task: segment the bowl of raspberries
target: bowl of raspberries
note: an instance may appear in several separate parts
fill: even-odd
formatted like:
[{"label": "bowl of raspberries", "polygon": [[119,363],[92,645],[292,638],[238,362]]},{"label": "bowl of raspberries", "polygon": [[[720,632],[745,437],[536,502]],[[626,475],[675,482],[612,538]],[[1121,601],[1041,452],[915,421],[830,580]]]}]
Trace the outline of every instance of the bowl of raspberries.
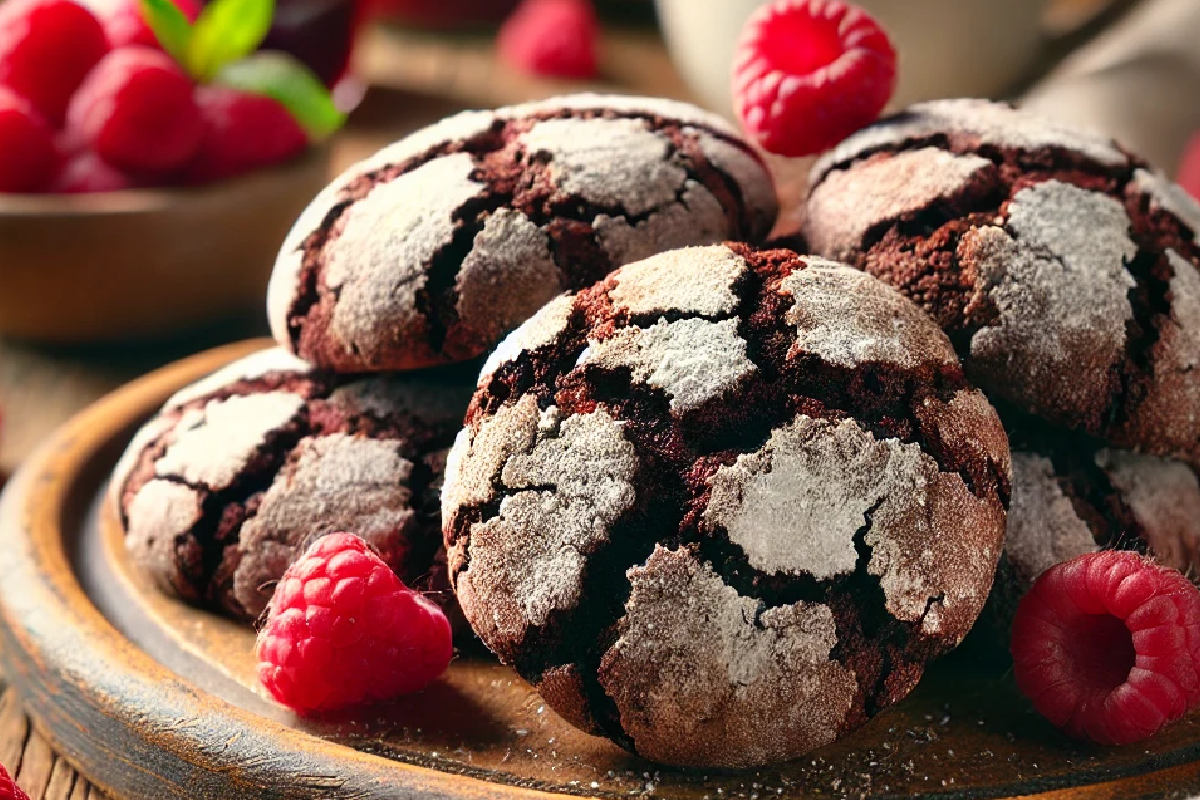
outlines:
[{"label": "bowl of raspberries", "polygon": [[71,0],[9,0],[0,7],[0,255],[7,267],[0,303],[0,333],[41,341],[71,342],[138,338],[201,324],[258,304],[277,246],[303,204],[327,181],[328,139],[345,121],[324,81],[296,56],[261,47],[272,28],[275,6],[271,0],[218,0],[203,7],[195,0],[117,0],[92,9]]}]

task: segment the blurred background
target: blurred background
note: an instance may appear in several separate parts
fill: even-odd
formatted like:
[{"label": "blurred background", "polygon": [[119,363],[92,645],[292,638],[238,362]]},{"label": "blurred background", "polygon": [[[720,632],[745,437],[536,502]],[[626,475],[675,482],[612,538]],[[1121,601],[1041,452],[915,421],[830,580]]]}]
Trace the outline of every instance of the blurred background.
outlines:
[{"label": "blurred background", "polygon": [[[729,72],[735,38],[756,0],[595,0],[595,66],[571,77],[555,76],[497,45],[498,33],[517,7],[516,0],[281,0],[263,48],[286,50],[308,65],[332,90],[336,103],[349,113],[345,126],[328,141],[282,166],[191,190],[166,187],[76,196],[0,194],[0,476],[14,469],[41,440],[73,413],[124,382],[177,358],[224,342],[265,334],[264,292],[275,250],[295,215],[333,174],[407,133],[463,108],[499,106],[584,89],[655,95],[688,100],[730,115]],[[978,96],[1008,99],[1111,134],[1170,174],[1178,175],[1188,143],[1200,130],[1200,0],[858,0],[887,26],[899,49],[901,79],[893,106],[933,97]],[[804,189],[805,162],[771,158],[786,208]]]}]

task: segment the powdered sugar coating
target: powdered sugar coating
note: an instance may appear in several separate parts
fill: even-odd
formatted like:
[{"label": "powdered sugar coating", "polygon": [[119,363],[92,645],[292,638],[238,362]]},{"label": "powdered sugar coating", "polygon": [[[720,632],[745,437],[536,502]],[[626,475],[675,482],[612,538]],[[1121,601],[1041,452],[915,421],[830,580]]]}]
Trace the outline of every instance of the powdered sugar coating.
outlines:
[{"label": "powdered sugar coating", "polygon": [[550,250],[550,241],[545,232],[519,212],[511,209],[500,209],[489,217],[483,229],[474,239],[472,249],[463,260],[456,281],[458,297],[457,310],[460,320],[482,338],[495,341],[527,319],[531,313],[562,291],[561,276]]},{"label": "powdered sugar coating", "polygon": [[757,366],[746,357],[746,342],[737,335],[737,320],[713,322],[702,319],[686,319],[673,322],[661,321],[647,328],[624,328],[610,339],[591,343],[578,363],[609,370],[629,369],[634,380],[662,390],[669,396],[671,411],[681,414],[701,407],[724,394],[754,373]]},{"label": "powdered sugar coating", "polygon": [[897,618],[919,624],[925,633],[944,636],[947,650],[963,639],[984,606],[1001,543],[988,532],[1003,528],[1005,517],[1003,509],[972,494],[959,474],[941,472],[929,455],[913,453],[916,462],[907,474],[898,471],[897,488],[913,487],[899,498],[890,498],[876,512],[863,540],[873,550],[868,572],[879,577],[885,595],[887,611]]},{"label": "powdered sugar coating", "polygon": [[1104,165],[1123,166],[1128,159],[1112,140],[1099,134],[991,101],[978,99],[948,99],[917,103],[850,136],[817,162],[812,171],[814,184],[833,167],[855,160],[877,150],[896,147],[937,137],[954,136],[968,137],[977,145],[1028,150],[1044,148],[1057,148],[1077,153]]},{"label": "powdered sugar coating", "polygon": [[455,227],[455,214],[467,200],[483,195],[484,185],[471,179],[475,167],[469,154],[457,154],[435,160],[377,188],[347,211],[341,235],[327,249],[326,284],[340,295],[332,316],[331,335],[344,351],[353,352],[367,364],[380,363],[383,343],[377,338],[377,324],[380,319],[391,320],[396,336],[420,339],[427,321],[417,305],[417,296],[429,277],[422,266],[450,243]]},{"label": "powdered sugar coating", "polygon": [[812,189],[808,203],[811,211],[805,230],[805,236],[815,251],[840,260],[850,259],[862,247],[864,235],[881,223],[902,218],[961,192],[974,180],[980,180],[993,166],[992,161],[973,155],[956,155],[937,148],[921,148],[867,161],[850,170],[834,170]]},{"label": "powdered sugar coating", "polygon": [[1079,517],[1073,505],[1058,483],[1052,462],[1043,456],[1027,453],[1013,453],[1013,489],[1005,545],[1005,554],[1019,581],[1027,588],[1046,569],[1076,556],[1099,549],[1090,529]]},{"label": "powdered sugar coating", "polygon": [[204,408],[187,411],[173,430],[170,447],[156,463],[156,474],[161,477],[178,477],[190,484],[199,484],[213,490],[223,489],[234,481],[265,442],[269,435],[295,419],[304,404],[304,397],[286,392],[273,392],[265,394],[233,397],[209,402]]},{"label": "powdered sugar coating", "polygon": [[156,416],[143,425],[130,440],[111,474],[107,491],[109,499],[117,508],[121,506],[126,485],[142,459],[144,451],[171,430],[175,421],[162,416]]},{"label": "powdered sugar coating", "polygon": [[388,563],[402,563],[405,553],[396,547],[414,525],[411,491],[408,487],[414,465],[401,455],[399,443],[337,434],[300,441],[289,464],[276,478],[261,500],[255,515],[243,525],[234,554],[227,555],[232,583],[232,594],[248,617],[258,617],[269,602],[273,581],[321,535],[350,530],[382,554]]},{"label": "powdered sugar coating", "polygon": [[796,328],[797,336],[791,354],[811,353],[833,364],[850,368],[866,362],[889,362],[900,366],[913,367],[929,363],[956,364],[957,358],[949,341],[932,321],[897,291],[866,274],[837,263],[806,256],[806,269],[792,273],[781,285],[795,300],[786,320]]},{"label": "powdered sugar coating", "polygon": [[599,119],[560,118],[537,122],[523,137],[526,150],[532,158],[548,158],[552,180],[562,192],[601,206],[621,206],[628,214],[638,216],[671,203],[687,178],[686,170],[668,160],[668,142],[654,132],[646,121],[632,118]]},{"label": "powdered sugar coating", "polygon": [[[464,554],[451,550],[451,566],[456,575],[455,590],[475,631],[517,633],[531,626],[543,626],[552,612],[573,607],[580,599],[581,575],[587,556],[608,539],[610,524],[634,503],[637,464],[633,448],[623,437],[621,424],[602,410],[562,419],[553,408],[539,414],[530,395],[509,410],[484,423],[476,437],[480,444],[478,452],[470,438],[461,437],[451,452],[444,503],[451,515],[468,494],[448,488],[466,474],[475,497],[486,494],[487,500],[501,499],[497,516],[471,526],[470,560],[462,570],[453,569]],[[485,617],[475,613],[482,605],[492,612]]]},{"label": "powdered sugar coating", "polygon": [[1135,190],[1150,196],[1152,209],[1165,211],[1177,217],[1191,230],[1194,241],[1200,241],[1200,203],[1180,185],[1170,180],[1158,172],[1145,169],[1137,169],[1130,187]]},{"label": "powdered sugar coating", "polygon": [[498,347],[490,354],[481,371],[478,382],[479,387],[485,385],[498,368],[519,356],[522,352],[535,350],[553,343],[567,328],[574,306],[574,295],[565,294],[555,298],[545,305],[530,319],[504,339]]},{"label": "powdered sugar coating", "polygon": [[723,316],[733,313],[738,301],[733,289],[735,282],[749,270],[746,261],[724,246],[682,248],[665,252],[621,268],[609,294],[616,307],[637,315],[659,314],[676,311],[711,317]]},{"label": "powdered sugar coating", "polygon": [[261,350],[239,359],[175,393],[165,404],[166,408],[179,407],[210,395],[236,383],[257,381],[271,375],[305,377],[311,375],[313,367],[278,346]]},{"label": "powdered sugar coating", "polygon": [[611,216],[604,213],[598,214],[593,224],[597,241],[612,264],[625,264],[635,262],[662,252],[699,243],[714,242],[724,238],[728,225],[724,209],[715,196],[699,183],[690,180],[684,183],[681,197],[678,202],[671,202],[632,224],[625,216]]},{"label": "powdered sugar coating", "polygon": [[[1125,358],[1126,326],[1134,315],[1128,296],[1135,283],[1124,264],[1138,252],[1128,234],[1130,222],[1123,208],[1111,198],[1057,181],[1048,181],[1017,193],[1009,207],[1007,230],[994,227],[974,229],[965,234],[959,249],[962,260],[973,268],[1000,316],[997,325],[983,327],[971,338],[970,353],[978,369],[1006,377],[1008,383],[998,385],[996,390],[1038,412],[1048,410],[1079,414],[1098,413],[1106,405],[1116,371]],[[1069,382],[1060,380],[1067,373],[1074,377]]]},{"label": "powdered sugar coating", "polygon": [[899,499],[914,492],[913,478],[920,472],[919,447],[891,440],[879,441],[852,421],[816,420],[802,414],[792,425],[773,431],[763,450],[738,457],[736,464],[719,469],[711,480],[712,494],[703,518],[707,525],[723,527],[730,539],[745,551],[752,566],[766,573],[810,574],[823,580],[854,571],[858,558],[853,537],[867,526],[867,513],[893,497]]},{"label": "powdered sugar coating", "polygon": [[773,185],[765,165],[726,122],[688,105],[650,99],[584,95],[453,117],[395,143],[340,175],[301,217],[280,254],[267,299],[274,335],[283,345],[321,367],[346,372],[405,370],[481,356],[559,290],[584,287],[618,266],[675,247],[730,239],[759,240],[769,232],[777,211]]},{"label": "powdered sugar coating", "polygon": [[174,571],[161,569],[163,563],[179,560],[188,563],[200,561],[200,549],[191,539],[191,532],[202,518],[203,511],[199,492],[189,486],[165,480],[157,479],[149,482],[137,493],[127,511],[130,521],[126,535],[126,543],[135,563],[153,579],[161,590],[178,594],[186,599],[198,599],[194,589],[185,581],[177,579]]},{"label": "powdered sugar coating", "polygon": [[319,193],[297,219],[281,247],[268,287],[268,315],[273,337],[280,343],[289,342],[288,317],[296,300],[296,294],[305,258],[305,242],[316,232],[323,230],[331,219],[349,202],[348,191],[363,176],[418,157],[427,152],[456,140],[472,139],[488,131],[497,118],[491,111],[464,111],[415,132],[348,168]]},{"label": "powdered sugar coating", "polygon": [[853,673],[829,656],[838,638],[832,613],[826,605],[801,603],[764,610],[756,599],[741,596],[710,569],[683,550],[667,550],[659,544],[645,564],[629,570],[631,590],[619,639],[601,660],[600,683],[617,704],[621,722],[640,754],[653,760],[682,765],[747,766],[782,760],[833,741],[845,723],[857,686]]}]

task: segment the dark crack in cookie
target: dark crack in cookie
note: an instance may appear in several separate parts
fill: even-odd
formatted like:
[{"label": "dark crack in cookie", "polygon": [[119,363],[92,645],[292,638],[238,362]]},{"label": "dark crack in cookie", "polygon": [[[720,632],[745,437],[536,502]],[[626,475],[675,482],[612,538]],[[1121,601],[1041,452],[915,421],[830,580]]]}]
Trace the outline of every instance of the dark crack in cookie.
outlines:
[{"label": "dark crack in cookie", "polygon": [[577,95],[491,111],[468,111],[423,129],[348,170],[319,195],[299,219],[282,248],[269,289],[270,320],[277,341],[318,365],[345,372],[409,369],[479,357],[559,292],[588,286],[619,266],[675,247],[731,240],[761,241],[773,225],[778,206],[769,172],[751,147],[723,119],[686,104],[649,98]]},{"label": "dark crack in cookie", "polygon": [[679,765],[752,766],[788,759],[838,738],[910,692],[928,659],[957,645],[986,601],[1000,549],[1010,482],[1007,442],[998,418],[982,394],[967,385],[948,339],[914,304],[864,272],[785,250],[760,251],[732,244],[674,250],[625,267],[592,288],[555,299],[503,343],[484,367],[475,398],[447,463],[443,518],[452,581],[464,613],[483,642],[534,685],[563,717],[653,760]]},{"label": "dark crack in cookie", "polygon": [[461,424],[475,376],[458,367],[415,376],[339,379],[322,374],[278,348],[251,354],[175,395],[135,436],[115,472],[110,490],[119,507],[130,553],[163,589],[193,603],[215,606],[236,617],[253,620],[262,612],[285,568],[319,536],[336,531],[354,532],[373,545],[406,583],[433,592],[455,614],[440,545],[440,483],[446,452]]},{"label": "dark crack in cookie", "polygon": [[1200,462],[1200,207],[1179,188],[1107,139],[1076,131],[985,100],[921,103],[851,137],[816,164],[802,232],[815,253],[849,262],[895,285],[937,319],[955,344],[970,377],[990,394],[1060,425],[1081,429],[1119,447]]}]

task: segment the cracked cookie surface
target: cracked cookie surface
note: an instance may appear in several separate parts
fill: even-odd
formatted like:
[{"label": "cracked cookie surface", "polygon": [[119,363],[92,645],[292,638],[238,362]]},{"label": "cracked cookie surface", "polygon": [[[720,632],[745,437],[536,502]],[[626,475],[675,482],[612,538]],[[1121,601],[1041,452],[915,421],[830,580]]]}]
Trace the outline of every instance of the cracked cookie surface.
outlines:
[{"label": "cracked cookie surface", "polygon": [[1076,428],[1116,446],[1200,463],[1200,387],[1200,205],[1161,175],[1111,141],[987,101],[953,100],[918,104],[847,139],[814,166],[802,233],[815,252],[850,263],[890,282],[934,316],[951,337],[971,379],[994,396],[1064,427]]},{"label": "cracked cookie surface", "polygon": [[559,292],[588,286],[617,267],[672,248],[732,240],[761,241],[772,227],[778,208],[771,177],[757,154],[723,119],[686,104],[649,98],[576,95],[518,106],[459,114],[415,133],[347,170],[320,194],[298,220],[282,247],[269,288],[268,303],[273,334],[280,344],[316,364],[343,372],[404,370],[480,357]]},{"label": "cracked cookie surface", "polygon": [[439,490],[446,454],[469,401],[473,375],[460,366],[417,375],[349,379],[322,373],[275,347],[247,357],[180,391],[135,436],[113,475],[109,490],[120,511],[130,554],[161,588],[192,603],[214,606],[235,617],[254,620],[263,611],[285,569],[319,536],[337,531],[353,532],[368,541],[407,584],[430,590],[452,615],[457,613],[446,578],[440,535]]},{"label": "cracked cookie surface", "polygon": [[502,344],[485,365],[464,427],[447,459],[442,519],[451,579],[466,618],[488,646],[532,683],[564,718],[654,760],[680,765],[751,766],[789,759],[840,737],[908,693],[931,658],[954,647],[970,629],[987,597],[1001,544],[1010,485],[1008,443],[994,409],[966,382],[948,339],[927,316],[889,286],[849,267],[785,250],[756,251],[742,243],[673,250],[624,267],[591,288],[553,300]]}]

